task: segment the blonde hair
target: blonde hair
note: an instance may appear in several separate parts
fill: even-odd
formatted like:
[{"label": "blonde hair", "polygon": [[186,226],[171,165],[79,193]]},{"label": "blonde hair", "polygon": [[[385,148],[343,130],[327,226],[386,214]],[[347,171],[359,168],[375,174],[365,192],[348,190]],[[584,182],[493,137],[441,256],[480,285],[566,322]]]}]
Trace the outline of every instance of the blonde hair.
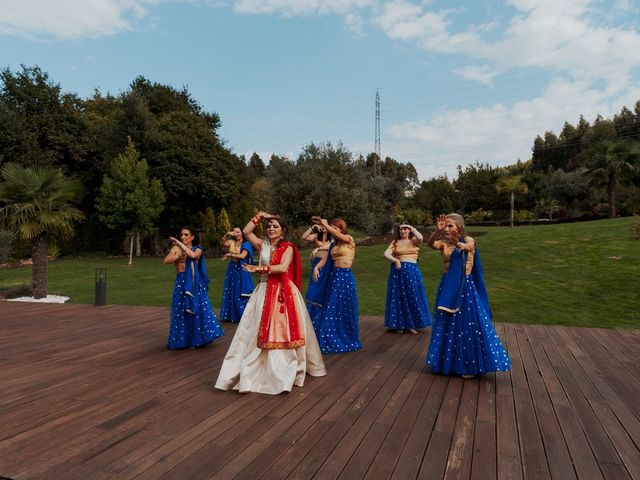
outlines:
[{"label": "blonde hair", "polygon": [[465,225],[464,218],[460,215],[456,213],[450,213],[446,215],[445,216],[446,219],[451,219],[456,225],[458,227],[459,235],[465,237],[467,236],[465,228]]}]

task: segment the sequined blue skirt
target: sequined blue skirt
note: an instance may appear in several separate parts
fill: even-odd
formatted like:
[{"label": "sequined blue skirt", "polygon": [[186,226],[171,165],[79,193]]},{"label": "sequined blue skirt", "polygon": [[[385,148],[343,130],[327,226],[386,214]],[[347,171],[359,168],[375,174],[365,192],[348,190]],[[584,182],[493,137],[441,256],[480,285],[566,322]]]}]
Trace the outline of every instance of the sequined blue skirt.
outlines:
[{"label": "sequined blue skirt", "polygon": [[253,281],[251,273],[247,272],[242,269],[241,262],[230,261],[226,273],[223,291],[220,313],[220,319],[224,321],[234,322],[235,323],[239,322],[253,290]]},{"label": "sequined blue skirt", "polygon": [[384,324],[386,328],[395,330],[412,329],[423,329],[431,323],[426,294],[421,272],[417,264],[409,262],[401,262],[401,269],[397,270],[394,264],[391,264],[388,281]]},{"label": "sequined blue skirt", "polygon": [[355,279],[351,268],[338,268],[334,267],[330,273],[328,289],[325,298],[322,314],[316,332],[322,353],[338,353],[358,350],[362,348],[359,338],[359,312]]},{"label": "sequined blue skirt", "polygon": [[[431,338],[426,362],[431,368],[434,373],[466,375],[476,375],[496,371],[510,371],[510,360],[493,327],[487,310],[481,300],[471,276],[467,275],[463,281],[462,294],[462,304],[459,311],[454,314],[436,310],[433,321],[431,332]],[[441,294],[443,282],[441,278],[438,290],[438,298]]]},{"label": "sequined blue skirt", "polygon": [[193,347],[199,347],[211,342],[225,333],[222,329],[211,306],[207,291],[204,287],[200,287],[199,302],[199,309],[197,314],[190,314],[185,312],[185,300],[184,287],[186,274],[182,272],[177,274],[173,293],[169,336],[167,345],[169,349],[179,349]]},{"label": "sequined blue skirt", "polygon": [[314,328],[317,332],[322,315],[322,305],[329,284],[330,270],[326,268],[320,269],[319,279],[313,281],[313,270],[320,261],[320,258],[315,257],[312,261],[311,266],[311,273],[305,298],[307,307]]}]

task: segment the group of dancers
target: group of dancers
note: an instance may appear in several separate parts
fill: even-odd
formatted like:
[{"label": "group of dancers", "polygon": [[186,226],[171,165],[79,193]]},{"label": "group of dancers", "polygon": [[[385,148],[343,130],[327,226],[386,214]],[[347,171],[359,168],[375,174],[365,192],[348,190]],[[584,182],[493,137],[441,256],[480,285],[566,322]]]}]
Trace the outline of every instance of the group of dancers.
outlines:
[{"label": "group of dancers", "polygon": [[[260,211],[242,230],[235,228],[221,241],[227,251],[223,258],[230,261],[225,278],[220,319],[239,324],[225,357],[215,386],[219,389],[274,394],[292,390],[293,385],[302,386],[306,375],[319,376],[326,375],[322,354],[351,352],[363,348],[359,337],[357,289],[352,268],[356,247],[344,219],[327,220],[317,216],[312,217],[313,224],[301,237],[313,246],[310,277],[306,297],[302,297],[302,264],[297,246],[287,240],[289,231],[286,222],[281,217]],[[417,262],[420,248],[424,241],[422,234],[412,226],[404,223],[396,227],[396,236],[383,255],[390,263],[384,323],[388,331],[415,333],[431,325],[431,336],[426,362],[434,373],[453,374],[468,378],[489,372],[510,370],[510,360],[491,322],[491,313],[478,250],[474,239],[466,234],[463,217],[457,214],[447,214],[437,218],[436,229],[427,240],[428,245],[442,254],[444,271],[438,287],[433,319],[430,314],[423,279]],[[170,237],[173,244],[163,263],[176,265],[177,275],[173,293],[168,348],[173,349],[202,347],[224,334],[208,298],[208,278],[203,254],[192,228],[182,228],[179,239]],[[262,239],[254,233],[258,224],[263,224],[265,234]],[[253,273],[259,274],[259,284],[254,288]],[[254,262],[254,250],[260,253]]]}]

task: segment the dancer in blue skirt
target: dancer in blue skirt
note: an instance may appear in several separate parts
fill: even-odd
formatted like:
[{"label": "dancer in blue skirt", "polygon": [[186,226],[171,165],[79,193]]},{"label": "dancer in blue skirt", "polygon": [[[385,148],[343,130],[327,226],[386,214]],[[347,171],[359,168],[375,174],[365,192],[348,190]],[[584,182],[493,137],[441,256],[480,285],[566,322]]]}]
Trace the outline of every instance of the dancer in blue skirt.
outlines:
[{"label": "dancer in blue skirt", "polygon": [[322,225],[333,238],[333,244],[327,257],[319,262],[313,270],[314,279],[320,278],[322,269],[326,267],[329,256],[333,262],[333,266],[329,275],[329,284],[323,302],[322,313],[316,331],[317,336],[323,353],[338,353],[358,350],[362,348],[359,336],[359,313],[355,278],[351,268],[355,255],[355,241],[348,233],[347,223],[342,219],[333,219],[329,222],[325,219],[315,216],[311,220],[318,225]]},{"label": "dancer in blue skirt", "polygon": [[384,253],[384,257],[391,262],[389,277],[388,281],[384,324],[389,331],[406,332],[417,334],[418,330],[430,325],[430,319],[425,288],[420,270],[417,263],[420,246],[423,242],[423,236],[417,229],[407,224],[401,224],[396,229],[396,237]]},{"label": "dancer in blue skirt", "polygon": [[463,217],[457,214],[449,214],[438,217],[436,230],[428,240],[429,247],[440,251],[444,261],[444,272],[439,285],[427,361],[434,373],[455,374],[468,378],[489,372],[510,370],[510,359],[499,339],[491,322],[492,317],[482,271],[480,256],[474,239],[466,234]]},{"label": "dancer in blue skirt", "polygon": [[253,291],[254,287],[253,279],[251,274],[243,269],[242,265],[246,264],[253,265],[253,248],[249,242],[244,239],[241,229],[237,227],[224,235],[221,244],[229,251],[221,258],[230,260],[226,273],[221,303],[220,316],[221,320],[235,323],[239,322],[248,301]]},{"label": "dancer in blue skirt", "polygon": [[168,340],[168,349],[194,348],[203,346],[224,334],[213,310],[208,295],[208,287],[209,281],[201,246],[194,246],[195,234],[193,229],[185,227],[181,229],[180,240],[170,237],[173,246],[164,260],[164,264],[174,264],[176,269],[177,273],[172,299],[170,330]]},{"label": "dancer in blue skirt", "polygon": [[314,329],[318,328],[319,322],[322,315],[322,308],[325,295],[327,290],[329,278],[333,262],[329,256],[326,261],[325,265],[319,272],[318,278],[314,279],[314,271],[319,262],[325,258],[329,253],[331,242],[331,236],[326,230],[324,226],[315,224],[302,234],[302,239],[307,242],[312,243],[315,247],[311,254],[311,272],[305,299],[309,313]]}]

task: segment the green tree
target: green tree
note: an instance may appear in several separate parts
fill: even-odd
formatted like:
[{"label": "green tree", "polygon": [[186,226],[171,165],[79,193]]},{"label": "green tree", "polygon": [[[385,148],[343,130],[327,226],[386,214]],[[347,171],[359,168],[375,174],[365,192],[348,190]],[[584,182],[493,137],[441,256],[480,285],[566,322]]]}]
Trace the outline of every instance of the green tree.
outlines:
[{"label": "green tree", "polygon": [[148,175],[148,164],[142,159],[130,139],[123,153],[118,156],[112,165],[110,175],[105,175],[96,204],[101,221],[112,229],[123,227],[129,231],[130,237],[129,266],[132,262],[134,239],[136,240],[137,254],[140,255],[140,234],[150,232],[163,207],[165,197],[161,183],[157,178],[150,179]]},{"label": "green tree", "polygon": [[223,207],[220,212],[218,216],[218,226],[219,232],[218,239],[222,237],[225,233],[231,230],[231,225],[229,217],[225,208]]},{"label": "green tree", "polygon": [[458,176],[454,183],[455,190],[459,204],[460,213],[470,211],[474,211],[480,209],[496,211],[500,209],[502,205],[502,200],[496,189],[496,184],[501,173],[501,169],[477,162],[464,168],[458,165]]},{"label": "green tree", "polygon": [[521,174],[516,176],[504,177],[499,178],[496,187],[499,192],[505,192],[509,194],[510,200],[510,226],[514,227],[514,217],[515,195],[517,193],[527,193],[527,185],[523,183]]},{"label": "green tree", "polygon": [[202,225],[203,225],[202,244],[205,249],[209,249],[217,247],[219,239],[217,236],[217,225],[214,212],[211,207],[207,207],[203,216]]},{"label": "green tree", "polygon": [[341,144],[334,145],[327,143],[319,146],[311,143],[305,147],[295,163],[286,158],[273,155],[267,170],[272,189],[270,202],[274,212],[284,215],[291,225],[307,224],[312,215],[322,215],[326,217],[344,217],[351,226],[367,228],[372,224],[374,215],[367,190],[367,178],[364,166],[355,162],[351,153]]},{"label": "green tree", "polygon": [[264,176],[266,171],[266,167],[263,161],[259,155],[255,151],[250,158],[248,165],[249,173],[249,178],[252,184],[253,183]]},{"label": "green tree", "polygon": [[33,266],[33,294],[35,298],[47,297],[47,256],[49,239],[58,236],[63,239],[72,238],[74,231],[74,222],[81,220],[84,216],[82,212],[72,204],[80,198],[82,188],[79,183],[64,176],[60,169],[44,166],[26,167],[13,163],[2,166],[1,173],[4,180],[0,185],[0,221],[4,228],[14,233],[18,238],[31,241]]},{"label": "green tree", "polygon": [[547,214],[550,222],[552,219],[553,213],[557,211],[559,207],[559,203],[557,200],[545,197],[544,198],[538,199],[536,203],[536,211]]},{"label": "green tree", "polygon": [[443,213],[453,212],[456,201],[456,195],[454,187],[446,175],[423,181],[416,190],[413,199],[415,206],[429,212],[432,218],[437,218],[437,216]]},{"label": "green tree", "polygon": [[84,166],[86,143],[84,139],[84,129],[81,117],[81,102],[75,95],[63,93],[60,85],[51,81],[47,73],[42,71],[39,67],[27,67],[22,65],[21,70],[14,73],[8,68],[0,71],[0,165],[4,162],[18,163],[25,166],[42,165],[61,167],[70,173],[79,170],[78,166]]},{"label": "green tree", "polygon": [[617,199],[616,194],[621,181],[627,175],[634,173],[637,169],[638,162],[640,158],[640,143],[629,140],[620,140],[616,141],[604,140],[595,144],[592,149],[592,155],[587,164],[587,172],[590,176],[594,185],[601,185],[605,187],[607,193],[609,209],[609,217],[614,217],[617,215],[616,204]]}]

